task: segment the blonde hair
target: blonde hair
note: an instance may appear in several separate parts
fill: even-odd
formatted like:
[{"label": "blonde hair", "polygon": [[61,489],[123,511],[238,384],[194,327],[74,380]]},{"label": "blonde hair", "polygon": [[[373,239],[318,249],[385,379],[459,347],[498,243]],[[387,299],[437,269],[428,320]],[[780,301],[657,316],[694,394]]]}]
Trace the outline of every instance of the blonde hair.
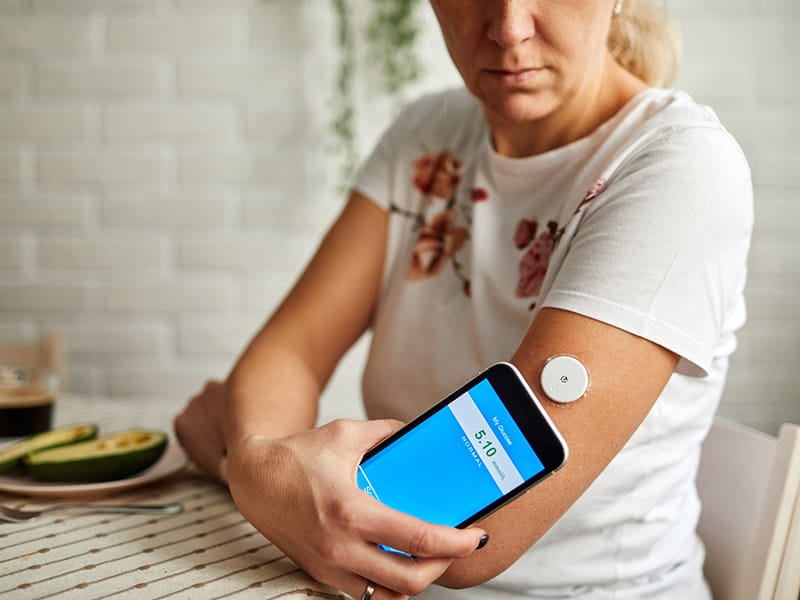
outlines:
[{"label": "blonde hair", "polygon": [[620,14],[612,18],[611,26],[607,42],[608,47],[615,60],[628,71],[652,87],[667,87],[672,83],[677,73],[681,56],[681,40],[676,27],[664,9],[651,3],[647,0],[624,0]]}]

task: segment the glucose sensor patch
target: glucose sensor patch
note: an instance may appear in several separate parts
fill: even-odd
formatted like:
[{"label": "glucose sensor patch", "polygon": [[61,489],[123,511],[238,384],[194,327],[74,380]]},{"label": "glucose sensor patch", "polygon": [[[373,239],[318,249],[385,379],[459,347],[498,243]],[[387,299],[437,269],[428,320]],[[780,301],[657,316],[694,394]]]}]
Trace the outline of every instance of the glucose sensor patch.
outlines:
[{"label": "glucose sensor patch", "polygon": [[559,403],[570,403],[582,398],[587,392],[589,384],[589,373],[585,366],[577,359],[568,355],[558,355],[548,359],[541,372],[540,381],[542,388],[549,399]]}]

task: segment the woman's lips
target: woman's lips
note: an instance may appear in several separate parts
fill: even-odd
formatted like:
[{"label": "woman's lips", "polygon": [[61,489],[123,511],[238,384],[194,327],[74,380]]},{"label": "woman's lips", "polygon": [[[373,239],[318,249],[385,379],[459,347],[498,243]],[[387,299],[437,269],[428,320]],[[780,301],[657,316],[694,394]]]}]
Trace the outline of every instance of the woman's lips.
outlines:
[{"label": "woman's lips", "polygon": [[507,70],[497,69],[487,69],[486,72],[492,77],[501,83],[505,85],[513,86],[518,85],[523,85],[530,82],[537,77],[537,75],[544,71],[544,68],[526,68],[522,69]]}]

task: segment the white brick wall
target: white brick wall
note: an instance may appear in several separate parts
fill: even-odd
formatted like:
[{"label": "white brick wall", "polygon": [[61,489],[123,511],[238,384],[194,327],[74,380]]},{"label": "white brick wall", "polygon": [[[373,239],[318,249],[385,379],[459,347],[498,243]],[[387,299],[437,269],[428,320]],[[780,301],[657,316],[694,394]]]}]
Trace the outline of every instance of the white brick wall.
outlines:
[{"label": "white brick wall", "polygon": [[[32,88],[37,96],[63,102],[69,98],[86,99],[90,98],[149,99],[159,98],[163,93],[167,78],[164,64],[146,58],[128,62],[124,59],[104,60],[98,63],[88,60],[77,63],[54,60],[45,64],[34,65],[32,76]],[[16,83],[12,90],[21,88],[21,83]]]},{"label": "white brick wall", "polygon": [[[240,350],[287,290],[340,206],[336,163],[327,126],[335,66],[330,2],[307,0],[0,0],[0,340],[31,338],[54,326],[67,335],[70,390],[124,396],[172,394],[177,409],[207,376],[223,376]],[[666,0],[684,33],[685,59],[678,85],[714,107],[748,153],[756,183],[757,215],[748,296],[750,321],[742,336],[721,412],[773,432],[781,420],[800,421],[800,201],[800,76],[793,57],[800,53],[800,4],[795,0]],[[359,416],[357,375],[367,345],[364,339],[340,368],[322,405],[322,420],[340,414]],[[458,82],[426,6],[427,32],[419,44],[428,72],[409,95]],[[364,120],[358,142],[362,154],[371,146],[390,117],[392,102],[374,95],[370,82],[360,84],[360,110]]]},{"label": "white brick wall", "polygon": [[739,337],[740,346],[731,363],[731,372],[720,413],[774,433],[781,421],[800,422],[800,373],[796,370],[800,360],[800,225],[798,220],[800,185],[800,74],[792,58],[800,48],[793,31],[800,22],[800,5],[794,0],[772,0],[699,3],[670,0],[684,33],[686,60],[678,83],[700,100],[709,103],[740,142],[749,159],[755,184],[756,222],[750,259],[750,277],[747,292],[749,321]]},{"label": "white brick wall", "polygon": [[21,182],[24,175],[25,167],[24,154],[22,151],[4,150],[0,149],[0,184],[6,185],[13,189]]},{"label": "white brick wall", "polygon": [[78,195],[67,192],[59,192],[51,194],[22,194],[3,191],[0,195],[0,222],[4,228],[14,227],[35,228],[45,232],[50,228],[70,225],[81,226],[92,222],[95,217],[91,198],[87,195]]},{"label": "white brick wall", "polygon": [[65,16],[40,13],[32,14],[3,16],[0,20],[0,50],[8,53],[25,52],[60,55],[71,54],[78,56],[87,54],[95,41],[94,29],[94,19],[81,16]]}]

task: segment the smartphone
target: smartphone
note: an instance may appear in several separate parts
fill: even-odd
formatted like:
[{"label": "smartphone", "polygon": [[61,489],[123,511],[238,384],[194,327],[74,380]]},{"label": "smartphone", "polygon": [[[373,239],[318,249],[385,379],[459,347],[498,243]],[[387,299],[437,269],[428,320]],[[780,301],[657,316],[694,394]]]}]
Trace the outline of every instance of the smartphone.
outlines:
[{"label": "smartphone", "polygon": [[566,461],[569,452],[562,437],[517,369],[509,363],[501,362],[491,366],[443,400],[367,452],[358,467],[357,484],[362,490],[388,506],[432,523],[463,528],[486,516],[559,469]]}]

